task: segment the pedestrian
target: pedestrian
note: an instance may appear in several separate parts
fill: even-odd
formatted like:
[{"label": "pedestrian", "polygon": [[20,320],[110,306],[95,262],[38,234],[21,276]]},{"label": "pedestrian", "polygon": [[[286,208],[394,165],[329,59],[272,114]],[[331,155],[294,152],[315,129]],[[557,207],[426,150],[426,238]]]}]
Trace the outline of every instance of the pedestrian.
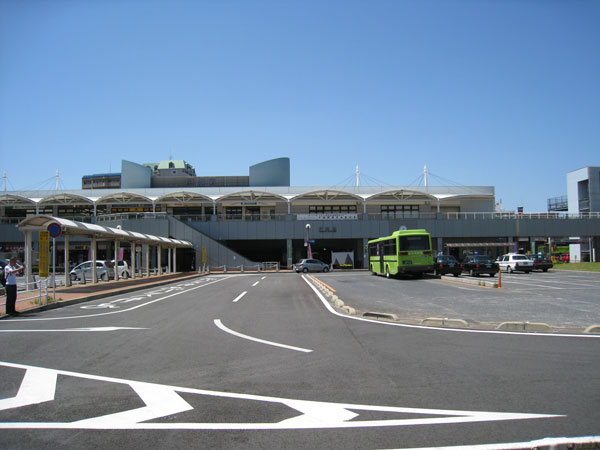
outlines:
[{"label": "pedestrian", "polygon": [[5,266],[4,270],[5,272],[6,284],[5,288],[6,292],[6,314],[17,315],[16,309],[17,291],[17,274],[24,271],[24,266],[18,264],[17,258],[13,256],[9,259],[9,264]]}]

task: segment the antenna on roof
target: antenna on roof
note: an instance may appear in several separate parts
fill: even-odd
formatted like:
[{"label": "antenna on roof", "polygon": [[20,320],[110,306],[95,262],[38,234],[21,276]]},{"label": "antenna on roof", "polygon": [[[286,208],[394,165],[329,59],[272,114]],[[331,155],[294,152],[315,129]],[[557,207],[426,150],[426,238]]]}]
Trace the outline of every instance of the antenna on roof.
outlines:
[{"label": "antenna on roof", "polygon": [[4,190],[6,193],[7,189],[7,173],[5,170],[4,172],[3,178],[4,182]]},{"label": "antenna on roof", "polygon": [[360,172],[359,165],[356,165],[356,186],[359,187],[360,185]]},{"label": "antenna on roof", "polygon": [[427,187],[428,185],[428,172],[426,164],[424,167],[424,186]]},{"label": "antenna on roof", "polygon": [[55,190],[59,190],[59,183],[60,179],[59,170],[56,170],[56,177],[55,177],[56,179]]}]

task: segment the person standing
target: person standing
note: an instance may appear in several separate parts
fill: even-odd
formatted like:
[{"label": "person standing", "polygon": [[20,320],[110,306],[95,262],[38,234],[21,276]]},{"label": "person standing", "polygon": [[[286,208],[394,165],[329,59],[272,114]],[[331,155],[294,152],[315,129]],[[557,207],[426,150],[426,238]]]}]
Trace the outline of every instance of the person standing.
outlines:
[{"label": "person standing", "polygon": [[17,291],[17,274],[24,270],[24,266],[17,264],[17,257],[11,257],[8,265],[4,267],[6,282],[6,314],[17,315],[16,309]]}]

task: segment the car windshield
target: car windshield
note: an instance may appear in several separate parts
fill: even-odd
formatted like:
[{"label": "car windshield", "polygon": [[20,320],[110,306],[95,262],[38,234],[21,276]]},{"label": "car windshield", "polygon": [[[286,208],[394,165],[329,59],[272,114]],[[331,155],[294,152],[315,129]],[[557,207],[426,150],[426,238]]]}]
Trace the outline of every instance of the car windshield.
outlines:
[{"label": "car windshield", "polygon": [[515,260],[527,260],[528,258],[523,255],[514,255],[513,258]]}]

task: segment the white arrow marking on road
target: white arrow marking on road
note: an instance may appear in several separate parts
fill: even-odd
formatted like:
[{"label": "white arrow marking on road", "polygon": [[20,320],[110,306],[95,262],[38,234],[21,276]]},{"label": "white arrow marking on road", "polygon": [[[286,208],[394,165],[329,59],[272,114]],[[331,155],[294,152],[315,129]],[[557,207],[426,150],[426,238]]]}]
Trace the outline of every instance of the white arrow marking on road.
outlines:
[{"label": "white arrow marking on road", "polygon": [[82,420],[75,423],[85,428],[86,424],[94,428],[117,428],[127,425],[133,426],[137,423],[191,410],[194,408],[177,394],[173,388],[154,384],[137,382],[128,383],[145,403],[145,407],[135,409],[113,414]]},{"label": "white arrow marking on road", "polygon": [[[487,412],[394,407],[323,402],[301,400],[204,390],[156,384],[42,368],[0,361],[0,366],[27,370],[18,394],[15,398],[0,400],[0,405],[4,410],[53,400],[58,375],[129,385],[141,398],[147,406],[118,413],[72,422],[8,422],[0,423],[0,429],[133,429],[137,430],[150,429],[243,430],[322,429],[426,425],[565,417],[560,415]],[[183,393],[263,402],[267,403],[285,405],[299,412],[298,416],[273,423],[155,423],[141,422],[193,409],[178,393]],[[352,420],[361,415],[354,411],[369,411],[408,414],[432,415],[438,417],[414,419],[374,420]]]},{"label": "white arrow marking on road", "polygon": [[90,327],[88,328],[78,328],[56,329],[29,329],[31,330],[24,329],[20,329],[0,330],[0,333],[34,333],[57,332],[103,332],[107,331],[130,330],[144,330],[148,328],[124,327]]},{"label": "white arrow marking on road", "polygon": [[18,392],[15,397],[0,400],[0,411],[24,406],[46,402],[54,400],[55,396],[55,391],[58,373],[56,371],[40,368],[28,367]]}]

